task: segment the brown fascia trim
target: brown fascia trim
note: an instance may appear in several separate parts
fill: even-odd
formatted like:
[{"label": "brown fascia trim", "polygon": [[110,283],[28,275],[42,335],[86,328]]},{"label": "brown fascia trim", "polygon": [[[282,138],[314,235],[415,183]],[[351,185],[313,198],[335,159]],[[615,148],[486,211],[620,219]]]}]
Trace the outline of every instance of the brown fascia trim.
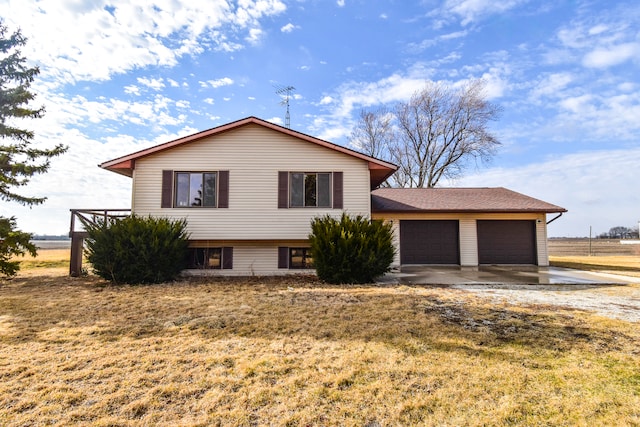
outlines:
[{"label": "brown fascia trim", "polygon": [[370,169],[386,169],[390,170],[389,176],[399,168],[394,164],[377,159],[347,148],[313,137],[309,135],[280,126],[263,120],[253,116],[249,117],[181,138],[136,152],[99,164],[99,167],[129,176],[132,176],[132,171],[135,164],[131,162],[131,168],[126,167],[126,162],[130,161],[172,148],[187,143],[213,135],[223,133],[251,123],[263,126],[294,137],[308,141],[363,160],[367,161]]},{"label": "brown fascia trim", "polygon": [[395,210],[376,210],[372,209],[370,213],[383,214],[418,214],[441,213],[500,213],[509,214],[520,213],[524,214],[531,213],[565,213],[569,211],[561,207],[560,209],[548,210],[521,210],[515,209],[511,210],[499,209],[494,210],[488,209],[484,210],[472,209],[461,209],[453,210],[449,209],[445,210],[423,210],[419,209]]},{"label": "brown fascia trim", "polygon": [[[128,177],[132,177],[133,173],[132,173],[135,166],[135,160],[127,160],[113,165],[106,169]],[[100,164],[99,167],[103,167],[104,164]]]}]

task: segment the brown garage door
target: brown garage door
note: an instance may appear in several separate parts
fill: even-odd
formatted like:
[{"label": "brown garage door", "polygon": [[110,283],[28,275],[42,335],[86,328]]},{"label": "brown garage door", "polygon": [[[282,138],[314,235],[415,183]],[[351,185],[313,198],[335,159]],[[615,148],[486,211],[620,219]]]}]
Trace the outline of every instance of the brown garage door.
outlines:
[{"label": "brown garage door", "polygon": [[535,222],[527,220],[477,220],[478,257],[480,264],[537,264],[537,256],[535,232]]},{"label": "brown garage door", "polygon": [[458,240],[459,226],[457,220],[400,220],[400,250],[401,264],[459,264],[459,238]]}]

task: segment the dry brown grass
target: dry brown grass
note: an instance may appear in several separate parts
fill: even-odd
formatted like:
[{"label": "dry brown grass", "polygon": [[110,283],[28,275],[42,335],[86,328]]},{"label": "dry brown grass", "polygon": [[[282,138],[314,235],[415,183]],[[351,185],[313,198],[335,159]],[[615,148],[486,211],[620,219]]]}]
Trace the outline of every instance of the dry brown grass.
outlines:
[{"label": "dry brown grass", "polygon": [[70,256],[70,249],[39,249],[36,257],[33,257],[27,253],[24,257],[14,257],[11,259],[20,261],[21,269],[24,272],[36,268],[38,269],[43,268],[57,268],[55,269],[66,268],[68,271]]},{"label": "dry brown grass", "polygon": [[580,312],[544,306],[528,307],[492,303],[464,291],[431,287],[327,286],[311,278],[182,281],[158,286],[111,286],[93,276],[70,279],[62,268],[42,274],[37,267],[0,286],[0,425],[89,425],[106,426],[181,425],[186,426],[229,425],[640,425],[640,333],[636,324],[599,318]]},{"label": "dry brown grass", "polygon": [[636,277],[640,277],[640,256],[550,256],[550,262],[552,266],[580,269],[614,274],[618,274]]}]

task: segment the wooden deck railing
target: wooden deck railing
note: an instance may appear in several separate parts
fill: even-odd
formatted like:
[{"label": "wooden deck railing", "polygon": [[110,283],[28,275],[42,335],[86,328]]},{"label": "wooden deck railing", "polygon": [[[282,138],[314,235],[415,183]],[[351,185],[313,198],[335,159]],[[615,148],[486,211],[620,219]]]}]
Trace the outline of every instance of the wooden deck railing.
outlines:
[{"label": "wooden deck railing", "polygon": [[82,272],[82,268],[83,246],[84,240],[88,235],[84,228],[86,224],[96,225],[103,222],[115,221],[131,215],[131,209],[71,209],[71,217],[69,237],[71,237],[71,250],[69,274],[74,277],[79,276]]}]

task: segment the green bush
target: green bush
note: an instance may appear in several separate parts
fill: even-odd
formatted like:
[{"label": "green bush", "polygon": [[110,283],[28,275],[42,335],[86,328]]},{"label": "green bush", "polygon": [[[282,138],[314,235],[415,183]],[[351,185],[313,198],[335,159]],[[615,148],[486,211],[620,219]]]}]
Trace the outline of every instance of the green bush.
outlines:
[{"label": "green bush", "polygon": [[84,225],[89,236],[86,243],[88,260],[92,265],[96,274],[115,283],[141,284],[146,283],[160,283],[175,279],[186,266],[188,238],[186,230],[186,220],[172,220],[164,218],[144,217],[133,215],[123,219]]},{"label": "green bush", "polygon": [[392,239],[391,224],[376,220],[370,220],[363,216],[359,215],[351,217],[344,212],[339,220],[328,215],[313,219],[311,224],[312,232],[309,237],[314,266],[320,279],[329,283],[339,284],[344,283],[370,283],[377,277],[388,271],[394,257],[394,250]]},{"label": "green bush", "polygon": [[12,217],[8,218],[4,217],[0,217],[0,274],[6,277],[12,277],[16,275],[20,268],[20,262],[15,260],[11,261],[14,256],[23,256],[27,253],[34,257],[37,255],[37,247],[30,241],[32,234],[16,230],[16,218]]}]

